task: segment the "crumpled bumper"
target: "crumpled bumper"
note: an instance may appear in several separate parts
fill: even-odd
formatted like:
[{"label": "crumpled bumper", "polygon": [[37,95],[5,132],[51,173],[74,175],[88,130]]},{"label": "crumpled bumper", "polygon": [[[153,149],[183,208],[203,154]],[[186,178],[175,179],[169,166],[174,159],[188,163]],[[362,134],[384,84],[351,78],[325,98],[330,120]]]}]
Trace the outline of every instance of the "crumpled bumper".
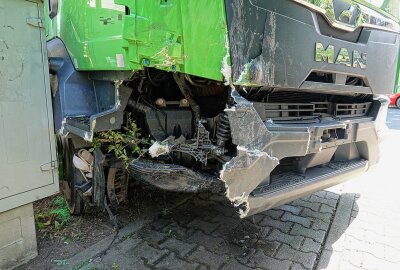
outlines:
[{"label": "crumpled bumper", "polygon": [[[350,178],[356,173],[364,171],[371,165],[377,163],[379,156],[379,134],[385,125],[385,120],[388,103],[387,99],[380,97],[375,98],[370,113],[368,117],[345,120],[328,120],[310,124],[277,124],[262,121],[252,104],[233,90],[232,95],[235,101],[236,105],[226,110],[230,120],[233,142],[237,147],[237,155],[232,160],[225,164],[219,178],[226,183],[226,195],[231,202],[239,208],[242,217],[249,216],[307,195],[319,190],[335,185]],[[287,157],[303,157],[303,164],[308,169],[300,173],[287,172],[282,175],[275,175],[273,179],[270,174],[279,164],[282,159]],[[323,141],[324,132],[336,132],[341,134],[334,140]]]},{"label": "crumpled bumper", "polygon": [[[318,123],[300,124],[276,124],[271,121],[263,122],[252,103],[238,94],[236,90],[232,90],[232,97],[235,101],[235,105],[225,110],[229,118],[231,129],[232,142],[237,146],[237,154],[229,162],[225,163],[219,175],[209,175],[178,165],[172,165],[160,164],[155,161],[145,161],[137,160],[131,163],[129,170],[132,176],[139,180],[147,182],[162,189],[181,192],[224,192],[226,196],[239,211],[241,218],[255,214],[340,183],[349,179],[356,174],[366,171],[371,166],[378,162],[380,136],[385,128],[385,122],[388,103],[387,98],[379,97],[375,98],[368,116],[364,117],[345,120],[322,120]],[[290,157],[298,157],[300,170],[288,170],[278,173],[274,171],[283,159]],[[334,140],[324,140],[323,136],[328,132],[338,133]]]}]

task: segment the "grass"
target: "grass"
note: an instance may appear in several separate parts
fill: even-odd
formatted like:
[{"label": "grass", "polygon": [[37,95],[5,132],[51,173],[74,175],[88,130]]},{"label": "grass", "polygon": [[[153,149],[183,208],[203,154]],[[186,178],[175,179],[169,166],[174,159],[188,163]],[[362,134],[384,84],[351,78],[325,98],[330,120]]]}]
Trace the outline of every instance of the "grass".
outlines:
[{"label": "grass", "polygon": [[53,199],[52,203],[46,211],[36,214],[35,217],[36,225],[39,230],[45,230],[51,226],[57,230],[61,230],[71,219],[71,214],[68,208],[67,202],[65,200],[62,196],[58,196]]}]

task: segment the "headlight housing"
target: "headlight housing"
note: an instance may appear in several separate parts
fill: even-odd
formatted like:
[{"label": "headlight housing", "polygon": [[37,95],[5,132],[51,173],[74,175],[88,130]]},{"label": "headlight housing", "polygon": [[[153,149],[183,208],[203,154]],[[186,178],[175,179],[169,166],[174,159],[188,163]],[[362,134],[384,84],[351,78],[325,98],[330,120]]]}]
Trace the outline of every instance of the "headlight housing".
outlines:
[{"label": "headlight housing", "polygon": [[[335,1],[344,3],[349,9],[340,10],[338,17],[338,12],[335,8],[334,0],[292,0],[295,2],[323,15],[332,26],[342,30],[351,32],[360,27],[365,27],[400,33],[400,26],[398,20],[385,12],[378,9],[367,3],[352,0],[350,4],[348,0],[337,0]],[[346,22],[345,18],[348,18],[348,22]],[[350,23],[350,18],[352,19]]]}]

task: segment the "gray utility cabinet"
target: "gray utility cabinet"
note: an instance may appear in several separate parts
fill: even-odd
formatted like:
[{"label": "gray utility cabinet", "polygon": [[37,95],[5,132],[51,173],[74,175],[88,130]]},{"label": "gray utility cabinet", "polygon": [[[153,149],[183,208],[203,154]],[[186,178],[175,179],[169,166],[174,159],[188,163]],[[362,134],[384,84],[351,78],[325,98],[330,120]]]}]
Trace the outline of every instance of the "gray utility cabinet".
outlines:
[{"label": "gray utility cabinet", "polygon": [[59,188],[58,180],[56,147],[53,124],[52,103],[49,79],[45,31],[43,27],[43,0],[0,0],[0,213],[32,202],[58,192]]}]

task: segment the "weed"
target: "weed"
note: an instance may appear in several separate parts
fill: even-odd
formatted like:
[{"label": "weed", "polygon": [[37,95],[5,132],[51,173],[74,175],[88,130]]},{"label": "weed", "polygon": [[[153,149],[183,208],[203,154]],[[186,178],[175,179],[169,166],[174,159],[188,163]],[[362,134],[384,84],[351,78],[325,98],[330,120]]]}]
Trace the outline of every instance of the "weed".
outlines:
[{"label": "weed", "polygon": [[71,215],[66,201],[62,196],[57,196],[52,203],[53,204],[52,209],[46,212],[35,215],[36,224],[38,229],[43,230],[47,228],[51,225],[54,225],[54,228],[58,230],[62,229],[71,219]]},{"label": "weed", "polygon": [[63,197],[59,196],[55,198],[53,202],[56,207],[56,208],[50,211],[50,213],[55,219],[54,224],[56,229],[61,229],[65,224],[69,222],[71,218],[71,214],[68,207],[67,203]]},{"label": "weed", "polygon": [[53,260],[54,263],[58,266],[67,266],[68,264],[69,263],[65,260]]},{"label": "weed", "polygon": [[90,151],[94,151],[94,149],[99,148],[104,144],[107,145],[107,149],[108,153],[113,153],[123,164],[126,169],[129,164],[130,160],[130,156],[136,156],[140,157],[147,153],[145,149],[141,148],[142,145],[148,144],[147,139],[141,138],[140,130],[137,126],[135,122],[128,116],[127,126],[123,127],[122,131],[117,131],[111,130],[97,133],[95,139],[94,137]]}]

